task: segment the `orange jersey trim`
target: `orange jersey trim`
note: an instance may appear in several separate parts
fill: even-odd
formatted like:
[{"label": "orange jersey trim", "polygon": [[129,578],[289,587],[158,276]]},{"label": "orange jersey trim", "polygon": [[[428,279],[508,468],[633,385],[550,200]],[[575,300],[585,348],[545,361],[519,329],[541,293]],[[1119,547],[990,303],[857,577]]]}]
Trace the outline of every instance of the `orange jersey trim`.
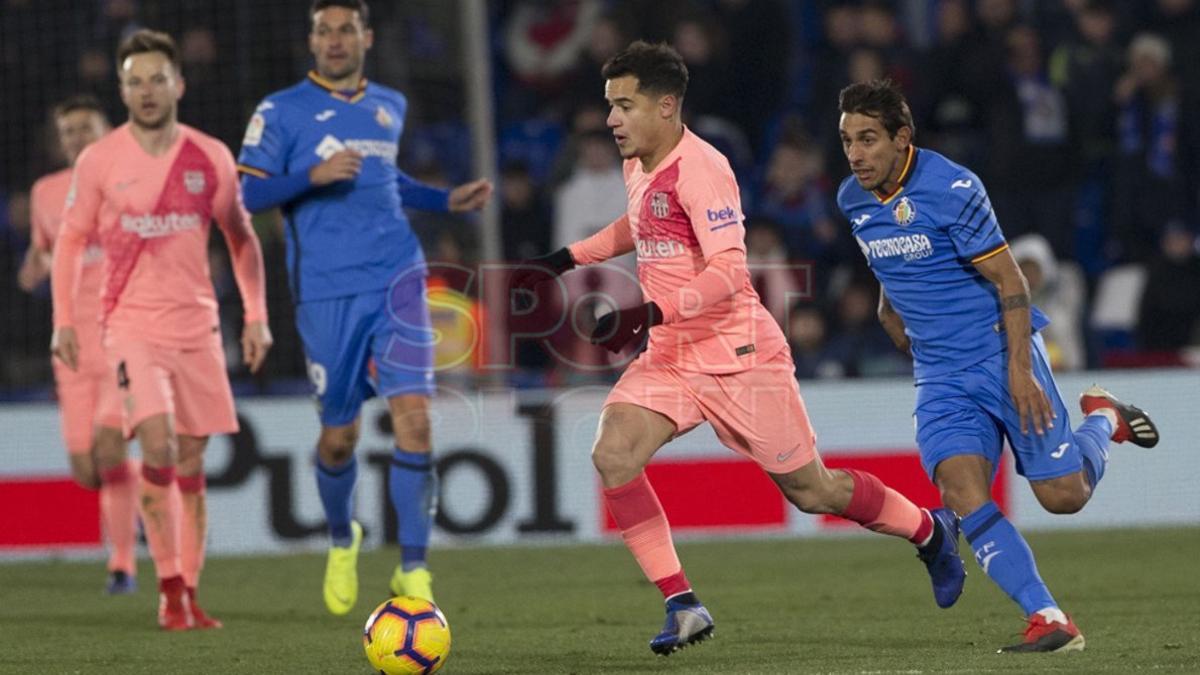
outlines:
[{"label": "orange jersey trim", "polygon": [[883,193],[877,190],[872,193],[884,204],[888,203],[898,196],[911,176],[916,162],[916,146],[910,145],[908,149],[908,153],[896,188],[890,193]]},{"label": "orange jersey trim", "polygon": [[990,251],[975,257],[969,261],[974,264],[984,261],[1000,253],[1009,248],[1009,244],[1007,242]]},{"label": "orange jersey trim", "polygon": [[243,164],[237,164],[237,170],[241,173],[245,173],[260,178],[269,178],[270,174],[257,168]]},{"label": "orange jersey trim", "polygon": [[331,94],[334,98],[351,103],[355,103],[364,97],[368,81],[365,77],[360,79],[354,94],[348,96],[334,87],[331,82],[322,77],[315,71],[309,71],[308,78],[317,85]]}]

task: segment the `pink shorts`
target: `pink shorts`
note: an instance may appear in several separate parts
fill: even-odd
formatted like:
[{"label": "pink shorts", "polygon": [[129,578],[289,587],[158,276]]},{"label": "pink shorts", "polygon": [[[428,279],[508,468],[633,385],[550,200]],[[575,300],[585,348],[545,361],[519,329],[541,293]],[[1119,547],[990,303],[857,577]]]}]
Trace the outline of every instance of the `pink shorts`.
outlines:
[{"label": "pink shorts", "polygon": [[202,436],[237,432],[238,426],[220,335],[215,333],[211,340],[194,348],[181,348],[151,343],[125,335],[108,335],[105,342],[108,361],[116,374],[124,405],[124,429],[127,436],[132,436],[138,425],[149,418],[164,413],[172,416],[176,433],[181,435]]},{"label": "pink shorts", "polygon": [[816,458],[816,441],[794,374],[794,364],[786,347],[769,360],[742,372],[719,375],[682,371],[666,366],[647,366],[644,358],[635,359],[606,398],[605,406],[615,403],[628,403],[652,410],[669,418],[676,426],[676,436],[684,435],[705,420],[711,424],[721,442],[729,448],[753,460],[769,473],[784,474],[800,468]]},{"label": "pink shorts", "polygon": [[53,360],[57,396],[59,404],[62,433],[67,450],[72,455],[86,454],[91,450],[95,426],[101,426],[122,429],[122,416],[115,372],[108,364],[98,331],[94,335],[78,330],[80,349],[78,370],[74,372],[57,359]]}]

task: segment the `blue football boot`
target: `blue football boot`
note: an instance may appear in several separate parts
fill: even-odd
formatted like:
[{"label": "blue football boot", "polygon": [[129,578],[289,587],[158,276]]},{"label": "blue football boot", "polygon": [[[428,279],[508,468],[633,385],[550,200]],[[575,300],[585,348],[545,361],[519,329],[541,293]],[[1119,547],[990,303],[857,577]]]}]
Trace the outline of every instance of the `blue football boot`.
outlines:
[{"label": "blue football boot", "polygon": [[918,557],[925,564],[930,575],[936,604],[942,608],[948,608],[954,604],[962,593],[966,574],[964,564],[958,553],[959,519],[950,509],[942,508],[930,512],[934,525],[934,531],[932,537],[926,546],[918,548]]},{"label": "blue football boot", "polygon": [[691,644],[700,642],[711,637],[714,629],[713,619],[705,607],[698,602],[686,603],[673,598],[666,601],[666,619],[663,629],[650,643],[651,650],[657,654],[667,656]]}]

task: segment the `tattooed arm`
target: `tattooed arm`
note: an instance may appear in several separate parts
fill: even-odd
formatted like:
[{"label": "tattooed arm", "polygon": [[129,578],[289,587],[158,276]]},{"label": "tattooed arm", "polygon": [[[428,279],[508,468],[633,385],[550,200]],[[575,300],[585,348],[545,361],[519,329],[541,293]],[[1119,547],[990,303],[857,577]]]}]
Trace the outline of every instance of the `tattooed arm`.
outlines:
[{"label": "tattooed arm", "polygon": [[1007,337],[1009,389],[1014,403],[1020,415],[1022,432],[1028,434],[1030,421],[1036,434],[1042,435],[1045,429],[1053,426],[1054,413],[1048,398],[1032,372],[1031,302],[1027,282],[1014,258],[1007,248],[997,254],[975,263],[976,269],[989,281],[996,285],[999,291],[1002,316]]}]

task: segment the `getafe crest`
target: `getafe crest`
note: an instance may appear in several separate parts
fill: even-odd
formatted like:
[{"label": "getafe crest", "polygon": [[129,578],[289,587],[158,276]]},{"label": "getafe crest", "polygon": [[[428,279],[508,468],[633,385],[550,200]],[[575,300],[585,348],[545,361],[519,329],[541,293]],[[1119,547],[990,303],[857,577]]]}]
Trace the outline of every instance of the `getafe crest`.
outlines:
[{"label": "getafe crest", "polygon": [[201,194],[205,188],[205,174],[201,171],[185,171],[183,177],[184,186],[188,193],[193,194]]},{"label": "getafe crest", "polygon": [[391,116],[383,106],[378,106],[376,116],[375,114],[375,119],[379,125],[385,128],[390,128],[393,124],[393,119]]},{"label": "getafe crest", "polygon": [[910,224],[915,219],[916,213],[915,207],[907,197],[902,197],[893,207],[892,211],[895,222],[899,225],[904,226]]},{"label": "getafe crest", "polygon": [[670,207],[667,194],[663,192],[655,192],[651,198],[651,210],[655,217],[660,218],[664,218],[668,216],[670,212]]}]

